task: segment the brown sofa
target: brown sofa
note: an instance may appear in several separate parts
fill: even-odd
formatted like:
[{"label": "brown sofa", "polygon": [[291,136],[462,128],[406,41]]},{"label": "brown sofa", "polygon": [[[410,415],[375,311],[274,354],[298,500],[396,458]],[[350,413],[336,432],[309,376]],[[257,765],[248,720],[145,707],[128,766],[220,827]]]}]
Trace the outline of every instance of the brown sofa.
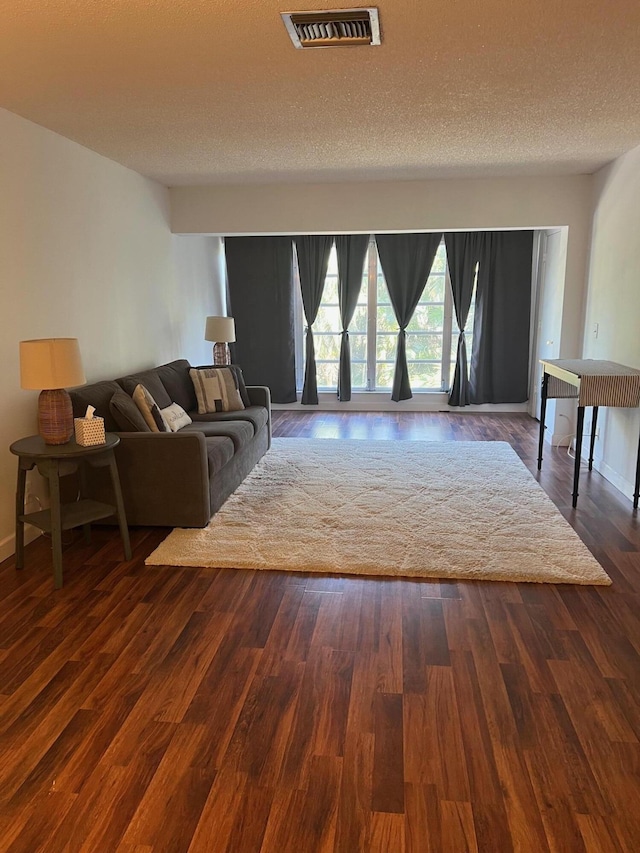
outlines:
[{"label": "brown sofa", "polygon": [[[89,404],[96,408],[96,415],[104,417],[106,430],[117,433],[122,441],[115,450],[128,524],[133,525],[188,527],[203,527],[271,446],[270,391],[264,386],[241,386],[245,410],[198,415],[196,397],[189,371],[191,366],[187,360],[178,360],[156,368],[110,381],[103,381],[80,387],[70,392],[75,416],[83,416]],[[175,432],[121,431],[110,408],[112,395],[123,390],[131,395],[139,382],[147,388],[161,409],[176,402],[194,419],[192,423]],[[110,483],[104,469],[88,469],[87,496],[107,502],[112,500]]]}]

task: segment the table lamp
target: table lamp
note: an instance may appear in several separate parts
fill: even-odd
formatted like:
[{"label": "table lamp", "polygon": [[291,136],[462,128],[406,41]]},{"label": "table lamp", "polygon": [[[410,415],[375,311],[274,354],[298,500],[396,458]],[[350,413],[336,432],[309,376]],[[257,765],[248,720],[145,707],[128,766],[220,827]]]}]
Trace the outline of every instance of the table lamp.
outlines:
[{"label": "table lamp", "polygon": [[68,442],[74,431],[73,415],[71,399],[65,388],[85,384],[86,380],[81,361],[78,340],[74,338],[52,338],[20,341],[20,352],[21,388],[41,391],[38,402],[38,430],[47,445],[59,445]]},{"label": "table lamp", "polygon": [[213,365],[230,365],[231,361],[228,343],[236,341],[234,320],[232,317],[212,316],[206,317],[205,336],[205,340],[214,342],[213,353]]}]

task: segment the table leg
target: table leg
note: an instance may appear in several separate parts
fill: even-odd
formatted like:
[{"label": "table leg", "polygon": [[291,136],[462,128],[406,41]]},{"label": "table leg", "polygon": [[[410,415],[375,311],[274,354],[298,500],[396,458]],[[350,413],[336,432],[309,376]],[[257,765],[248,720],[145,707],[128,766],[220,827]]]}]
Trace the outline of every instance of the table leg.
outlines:
[{"label": "table leg", "polygon": [[636,469],[635,488],[633,498],[633,505],[634,509],[638,509],[640,494],[640,440],[639,440],[637,460]]},{"label": "table leg", "polygon": [[538,470],[541,470],[542,464],[545,423],[547,400],[549,375],[543,369],[541,391],[541,401],[540,424],[539,436],[538,455]]},{"label": "table leg", "polygon": [[16,519],[15,542],[16,549],[15,560],[16,569],[22,569],[24,566],[24,522],[20,520],[20,516],[24,514],[24,504],[26,488],[26,478],[27,470],[22,465],[22,460],[18,459],[18,471],[16,495]]},{"label": "table leg", "polygon": [[124,547],[125,559],[130,560],[132,556],[129,536],[121,490],[117,466],[114,454],[112,450],[109,455],[109,466],[113,488],[114,489],[119,527]]},{"label": "table leg", "polygon": [[572,499],[572,506],[575,508],[577,504],[579,475],[580,474],[581,456],[584,422],[584,406],[578,406],[576,440],[574,470],[574,478]]},{"label": "table leg", "polygon": [[62,558],[62,534],[61,511],[59,479],[59,461],[54,459],[50,461],[49,473],[52,550],[54,577],[54,584],[56,589],[62,588],[63,583]]},{"label": "table leg", "polygon": [[596,434],[597,419],[598,413],[598,406],[594,406],[592,410],[591,438],[590,441],[590,452],[588,464],[588,470],[592,471],[593,466],[594,446],[595,446]]},{"label": "table leg", "polygon": [[[80,465],[79,475],[80,489],[80,494],[79,496],[81,499],[85,497],[87,493],[86,484],[86,471],[84,463]],[[91,541],[91,523],[83,524],[83,537],[85,544],[89,545]]]}]

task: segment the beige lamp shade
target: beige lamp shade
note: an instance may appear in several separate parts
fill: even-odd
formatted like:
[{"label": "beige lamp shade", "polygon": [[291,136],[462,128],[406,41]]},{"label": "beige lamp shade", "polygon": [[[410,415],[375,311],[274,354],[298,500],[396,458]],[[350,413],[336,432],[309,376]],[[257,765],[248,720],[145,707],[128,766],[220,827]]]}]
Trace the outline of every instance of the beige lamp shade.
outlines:
[{"label": "beige lamp shade", "polygon": [[212,316],[206,317],[205,336],[205,340],[212,342],[219,342],[224,343],[235,342],[235,325],[233,317]]},{"label": "beige lamp shade", "polygon": [[66,388],[86,384],[86,379],[81,361],[79,346],[77,338],[54,338],[20,341],[20,354],[21,388],[26,389],[42,390]]}]

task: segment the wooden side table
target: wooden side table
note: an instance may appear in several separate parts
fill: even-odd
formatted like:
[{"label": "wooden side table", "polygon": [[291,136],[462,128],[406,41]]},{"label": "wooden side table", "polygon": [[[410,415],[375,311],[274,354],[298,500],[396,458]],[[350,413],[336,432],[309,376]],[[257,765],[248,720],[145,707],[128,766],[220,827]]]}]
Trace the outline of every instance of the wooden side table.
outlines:
[{"label": "wooden side table", "polygon": [[[39,435],[30,436],[14,442],[9,450],[18,457],[18,472],[16,498],[16,569],[22,569],[24,564],[24,523],[31,524],[51,534],[55,588],[61,588],[63,583],[62,560],[62,531],[80,526],[84,528],[85,540],[89,540],[91,523],[117,514],[126,560],[131,559],[131,549],[114,450],[120,441],[119,436],[107,432],[105,444],[86,447],[77,444],[74,439],[63,445],[47,445]],[[85,464],[95,467],[109,467],[114,493],[114,505],[83,498],[82,494],[84,482],[83,468]],[[51,509],[28,513],[24,511],[26,474],[35,467],[49,480]],[[78,501],[62,504],[60,498],[59,478],[75,472],[80,467],[81,491]]]}]

